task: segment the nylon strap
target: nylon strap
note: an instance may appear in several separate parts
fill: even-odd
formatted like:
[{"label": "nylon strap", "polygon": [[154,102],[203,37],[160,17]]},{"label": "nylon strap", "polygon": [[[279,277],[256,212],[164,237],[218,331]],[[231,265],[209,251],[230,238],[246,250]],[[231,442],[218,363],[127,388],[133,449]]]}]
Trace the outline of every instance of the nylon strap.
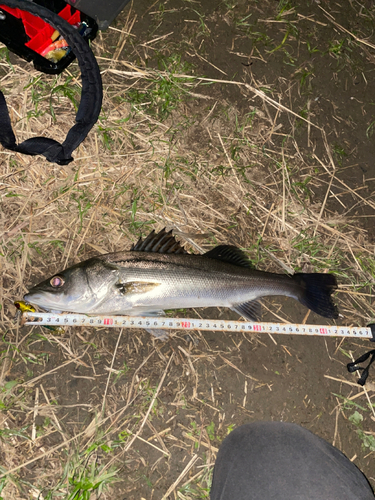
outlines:
[{"label": "nylon strap", "polygon": [[17,152],[30,155],[43,155],[50,162],[65,165],[73,161],[72,152],[80,145],[96,122],[100,113],[102,101],[102,82],[99,68],[93,52],[88,44],[77,31],[66,21],[53,12],[27,0],[0,0],[0,4],[26,11],[39,17],[56,29],[65,39],[77,58],[81,73],[82,85],[82,92],[80,104],[76,116],[76,123],[69,131],[63,143],[44,137],[37,137],[28,139],[18,145],[12,128],[8,110],[3,93],[0,90],[0,142],[4,148]]},{"label": "nylon strap", "polygon": [[[362,370],[362,374],[358,382],[359,385],[364,386],[369,374],[369,369],[371,365],[375,360],[375,348],[365,353],[353,362],[347,364],[347,370],[351,373]],[[357,365],[364,362],[371,356],[371,360],[366,367],[361,367]]]}]

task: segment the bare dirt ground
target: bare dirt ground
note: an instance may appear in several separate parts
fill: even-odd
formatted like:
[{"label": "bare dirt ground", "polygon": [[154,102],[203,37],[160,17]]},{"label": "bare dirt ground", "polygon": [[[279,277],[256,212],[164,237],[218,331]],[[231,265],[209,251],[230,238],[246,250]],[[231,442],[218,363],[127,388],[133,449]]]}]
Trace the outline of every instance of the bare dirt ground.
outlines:
[{"label": "bare dirt ground", "polygon": [[[62,168],[40,159],[0,151],[1,239],[1,303],[0,494],[3,498],[34,499],[191,499],[208,498],[212,468],[221,441],[236,426],[258,420],[279,420],[298,423],[337,446],[365,473],[374,488],[375,437],[374,376],[363,389],[346,370],[346,363],[372,347],[367,341],[289,336],[250,335],[245,333],[173,332],[167,342],[159,342],[142,330],[68,328],[63,335],[45,329],[15,326],[13,301],[21,298],[29,287],[57,271],[96,254],[126,249],[142,235],[167,226],[191,251],[202,252],[221,242],[240,246],[259,269],[274,271],[333,272],[340,283],[335,299],[341,314],[337,324],[364,325],[374,320],[375,232],[374,102],[375,12],[372,2],[236,2],[168,0],[164,2],[139,1],[129,5],[108,30],[92,44],[102,72],[105,96],[101,117],[69,166]],[[80,90],[78,65],[56,78],[38,74],[30,65],[1,49],[0,78],[19,141],[36,134],[62,138],[71,125]],[[264,301],[263,320],[328,323],[290,299]],[[237,318],[236,314],[226,310],[169,311],[174,316],[192,315],[208,318]]]}]

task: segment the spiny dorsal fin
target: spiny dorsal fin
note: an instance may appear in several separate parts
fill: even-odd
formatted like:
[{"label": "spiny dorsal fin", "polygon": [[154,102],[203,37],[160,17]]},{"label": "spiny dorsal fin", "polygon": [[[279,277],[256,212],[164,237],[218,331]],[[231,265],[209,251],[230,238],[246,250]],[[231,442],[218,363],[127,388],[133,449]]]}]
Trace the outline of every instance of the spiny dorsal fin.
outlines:
[{"label": "spiny dorsal fin", "polygon": [[172,230],[166,232],[164,228],[163,230],[156,234],[154,229],[143,241],[141,237],[135,245],[133,244],[130,250],[132,251],[157,253],[166,254],[184,254],[188,253],[175,238],[172,234]]},{"label": "spiny dorsal fin", "polygon": [[228,245],[220,245],[205,253],[204,256],[209,258],[218,260],[235,265],[243,267],[253,268],[254,267],[251,261],[247,257],[243,251],[238,248],[234,246]]}]

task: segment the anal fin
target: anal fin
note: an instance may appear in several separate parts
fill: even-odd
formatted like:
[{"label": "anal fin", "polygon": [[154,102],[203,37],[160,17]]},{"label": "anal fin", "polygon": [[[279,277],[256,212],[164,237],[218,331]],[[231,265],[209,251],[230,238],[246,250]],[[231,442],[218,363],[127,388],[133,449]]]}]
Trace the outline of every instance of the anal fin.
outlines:
[{"label": "anal fin", "polygon": [[230,308],[245,318],[251,321],[260,321],[261,317],[261,303],[257,300],[253,300],[251,301],[238,304],[235,304]]}]

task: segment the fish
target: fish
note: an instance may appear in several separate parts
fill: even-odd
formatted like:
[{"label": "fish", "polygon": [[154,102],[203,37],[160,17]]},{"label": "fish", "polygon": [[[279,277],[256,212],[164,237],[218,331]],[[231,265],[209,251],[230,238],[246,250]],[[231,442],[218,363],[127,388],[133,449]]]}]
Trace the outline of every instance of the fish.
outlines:
[{"label": "fish", "polygon": [[[23,298],[26,302],[52,312],[69,312],[101,315],[164,316],[164,310],[204,307],[228,307],[249,321],[259,321],[261,314],[260,298],[268,296],[284,296],[291,297],[323,317],[338,318],[338,310],[332,299],[332,294],[337,287],[335,275],[326,273],[311,273],[279,274],[256,270],[242,249],[229,245],[219,245],[201,255],[187,252],[171,233],[163,229],[159,233],[151,232],[145,239],[141,239],[127,251],[122,251],[96,256],[67,268],[33,287]],[[155,335],[161,334],[152,330]]]}]

